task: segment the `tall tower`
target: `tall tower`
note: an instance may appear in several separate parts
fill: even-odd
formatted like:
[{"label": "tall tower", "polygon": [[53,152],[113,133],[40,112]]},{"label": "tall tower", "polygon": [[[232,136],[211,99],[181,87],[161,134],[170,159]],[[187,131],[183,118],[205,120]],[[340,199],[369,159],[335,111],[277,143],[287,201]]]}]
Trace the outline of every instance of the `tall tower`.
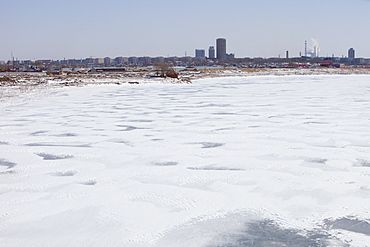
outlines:
[{"label": "tall tower", "polygon": [[352,48],[351,47],[348,51],[348,58],[350,59],[354,59],[355,57],[355,50]]},{"label": "tall tower", "polygon": [[307,52],[307,41],[305,41],[305,56],[306,58],[308,53]]},{"label": "tall tower", "polygon": [[215,57],[215,51],[214,46],[210,46],[209,48],[209,52],[208,50],[209,54],[208,55],[209,59],[214,59]]},{"label": "tall tower", "polygon": [[226,59],[226,39],[224,38],[218,38],[216,41],[216,47],[217,59],[224,60]]}]

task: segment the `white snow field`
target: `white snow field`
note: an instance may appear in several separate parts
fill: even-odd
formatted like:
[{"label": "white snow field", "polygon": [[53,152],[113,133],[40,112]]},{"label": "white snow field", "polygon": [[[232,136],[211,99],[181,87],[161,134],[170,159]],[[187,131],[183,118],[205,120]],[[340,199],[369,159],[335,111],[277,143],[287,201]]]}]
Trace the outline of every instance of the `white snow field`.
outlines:
[{"label": "white snow field", "polygon": [[191,84],[163,84],[159,83],[111,85],[92,85],[84,87],[66,87],[28,100],[1,103],[0,144],[0,246],[64,247],[99,246],[298,246],[370,246],[370,75],[306,75],[302,76],[268,76],[201,79]]}]

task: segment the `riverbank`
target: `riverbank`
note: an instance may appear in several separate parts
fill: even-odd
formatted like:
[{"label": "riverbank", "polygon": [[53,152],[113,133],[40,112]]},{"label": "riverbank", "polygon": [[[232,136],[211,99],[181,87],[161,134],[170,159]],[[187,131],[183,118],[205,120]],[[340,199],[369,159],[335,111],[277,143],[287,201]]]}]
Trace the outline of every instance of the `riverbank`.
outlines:
[{"label": "riverbank", "polygon": [[136,84],[159,83],[171,84],[176,83],[191,83],[199,79],[223,77],[246,76],[279,76],[302,75],[341,75],[364,74],[370,74],[370,69],[366,68],[293,68],[292,69],[286,68],[282,69],[272,68],[245,68],[231,69],[209,68],[207,69],[186,69],[178,72],[179,76],[177,79],[171,78],[153,77],[151,71],[144,69],[133,69],[126,72],[118,73],[67,73],[59,75],[52,75],[44,73],[0,73],[0,102],[4,102],[11,98],[22,95],[23,96],[36,94],[40,96],[44,92],[64,87],[109,84]]},{"label": "riverbank", "polygon": [[176,79],[167,77],[167,78],[153,76],[152,71],[145,69],[134,69],[119,73],[91,73],[71,72],[55,75],[40,72],[30,73],[0,73],[0,86],[13,86],[26,84],[30,85],[51,84],[62,84],[69,85],[72,83],[87,83],[100,83],[104,84],[115,83],[159,82],[182,83],[188,83],[195,79],[210,77],[239,76],[249,76],[272,75],[284,76],[289,75],[316,75],[339,74],[370,74],[370,68],[236,68],[227,68],[223,69],[217,68],[197,69],[185,69],[178,72],[178,78]]}]

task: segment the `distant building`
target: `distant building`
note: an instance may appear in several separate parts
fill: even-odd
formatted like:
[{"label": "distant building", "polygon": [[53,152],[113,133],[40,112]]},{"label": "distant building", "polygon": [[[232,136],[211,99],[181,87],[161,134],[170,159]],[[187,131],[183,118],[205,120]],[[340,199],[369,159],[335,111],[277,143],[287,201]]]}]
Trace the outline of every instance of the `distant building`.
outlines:
[{"label": "distant building", "polygon": [[[38,62],[43,64],[45,66],[49,66],[53,61],[54,60],[37,60]],[[17,61],[13,61],[14,63]]]},{"label": "distant building", "polygon": [[351,47],[348,51],[348,58],[350,59],[354,59],[355,57],[355,50],[352,48]]},{"label": "distant building", "polygon": [[117,65],[122,65],[126,63],[128,63],[128,58],[126,57],[118,57],[114,58],[114,63],[117,67]]},{"label": "distant building", "polygon": [[110,57],[105,57],[104,60],[104,64],[106,65],[110,65],[111,64],[111,60]]},{"label": "distant building", "polygon": [[218,38],[216,41],[216,45],[217,59],[223,60],[226,59],[226,39],[222,38]]},{"label": "distant building", "polygon": [[176,64],[179,59],[178,57],[174,56],[170,57],[165,58],[165,63],[172,64],[172,65],[176,65]]},{"label": "distant building", "polygon": [[339,59],[339,62],[345,64],[347,64],[348,66],[349,62],[349,59],[347,57],[343,57]]},{"label": "distant building", "polygon": [[149,57],[145,56],[143,57],[139,57],[138,59],[138,63],[144,65],[150,65],[152,63],[152,59]]},{"label": "distant building", "polygon": [[185,57],[180,58],[180,61],[184,63],[191,63],[193,60],[193,58],[189,56],[185,56]]},{"label": "distant building", "polygon": [[153,63],[164,63],[165,61],[164,57],[157,57],[153,58]]},{"label": "distant building", "polygon": [[365,59],[363,58],[354,58],[352,62],[354,65],[364,65],[365,63]]},{"label": "distant building", "polygon": [[81,59],[69,59],[66,61],[68,65],[72,66],[76,66],[81,65],[83,64],[83,60]]},{"label": "distant building", "polygon": [[84,60],[84,64],[88,65],[92,65],[93,63],[93,59],[91,58],[85,58]]},{"label": "distant building", "polygon": [[230,54],[226,54],[226,57],[228,60],[233,59],[235,58],[235,54],[233,53],[228,53]]},{"label": "distant building", "polygon": [[104,64],[104,59],[102,58],[94,58],[93,61],[94,65],[100,65]]},{"label": "distant building", "polygon": [[198,58],[204,59],[205,57],[205,50],[203,49],[196,49],[195,52],[195,57]]},{"label": "distant building", "polygon": [[209,48],[209,52],[208,57],[210,59],[215,59],[215,50],[214,46],[210,46]]},{"label": "distant building", "polygon": [[132,65],[137,65],[138,63],[138,57],[129,57],[128,59],[128,63]]},{"label": "distant building", "polygon": [[[25,60],[24,59],[23,64],[27,66],[31,66],[33,63],[33,61],[31,60]],[[0,64],[6,64],[2,61],[0,61]]]}]

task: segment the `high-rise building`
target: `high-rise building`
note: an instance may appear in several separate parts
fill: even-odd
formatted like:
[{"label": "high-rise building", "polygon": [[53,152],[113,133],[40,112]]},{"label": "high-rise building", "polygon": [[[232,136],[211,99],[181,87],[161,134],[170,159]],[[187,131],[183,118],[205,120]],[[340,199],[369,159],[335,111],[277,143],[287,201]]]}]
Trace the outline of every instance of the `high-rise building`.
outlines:
[{"label": "high-rise building", "polygon": [[355,57],[355,50],[352,48],[351,47],[348,51],[348,58],[350,59],[354,59]]},{"label": "high-rise building", "polygon": [[205,58],[205,50],[203,49],[196,49],[195,52],[195,57],[198,58]]},{"label": "high-rise building", "polygon": [[217,59],[223,60],[226,59],[226,39],[224,38],[218,38],[216,41],[216,47]]},{"label": "high-rise building", "polygon": [[215,57],[215,50],[214,46],[210,46],[209,49],[209,54],[208,55],[209,59],[214,59]]}]

